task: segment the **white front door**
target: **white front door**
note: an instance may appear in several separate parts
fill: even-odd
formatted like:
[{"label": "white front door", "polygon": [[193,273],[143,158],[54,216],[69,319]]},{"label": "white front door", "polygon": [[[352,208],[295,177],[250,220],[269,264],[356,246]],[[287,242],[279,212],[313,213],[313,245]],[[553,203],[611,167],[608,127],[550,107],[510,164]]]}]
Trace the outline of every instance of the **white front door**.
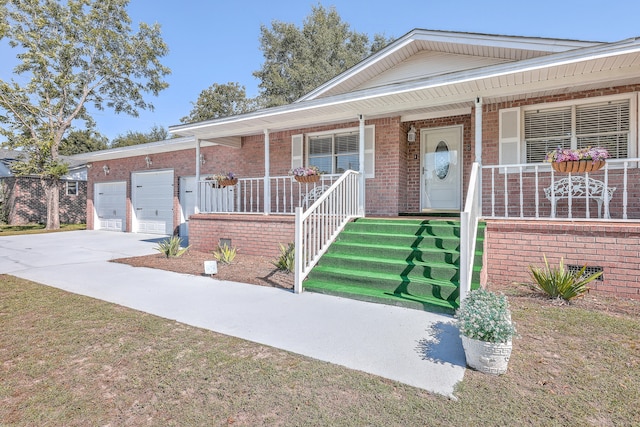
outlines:
[{"label": "white front door", "polygon": [[421,210],[450,210],[459,211],[461,206],[462,137],[462,126],[458,126],[421,130],[421,154],[422,163],[421,186]]}]

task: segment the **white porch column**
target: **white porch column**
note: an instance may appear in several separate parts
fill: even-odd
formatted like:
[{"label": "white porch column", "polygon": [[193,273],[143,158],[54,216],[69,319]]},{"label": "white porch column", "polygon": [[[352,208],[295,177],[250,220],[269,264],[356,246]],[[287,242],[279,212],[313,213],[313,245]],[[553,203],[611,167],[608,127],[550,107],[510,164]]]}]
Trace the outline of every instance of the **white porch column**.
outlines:
[{"label": "white porch column", "polygon": [[[477,97],[475,103],[475,161],[482,167],[482,138],[483,116],[483,101],[482,97]],[[478,190],[480,193],[478,196],[478,211],[482,214],[482,169],[480,168],[477,179]]]},{"label": "white porch column", "polygon": [[198,138],[196,138],[196,148],[195,159],[196,163],[195,172],[196,190],[195,199],[195,206],[194,211],[196,214],[200,212],[201,191],[200,180],[201,169],[200,158],[201,140]]},{"label": "white porch column", "polygon": [[481,165],[482,165],[482,126],[483,124],[482,119],[482,115],[483,101],[482,97],[477,97],[475,103],[475,161]]},{"label": "white porch column", "polygon": [[269,133],[268,129],[264,129],[264,148],[265,164],[264,187],[264,214],[268,215],[271,211],[270,170],[270,144]]},{"label": "white porch column", "polygon": [[365,120],[364,115],[360,114],[359,117],[359,186],[358,212],[360,215],[364,216],[365,212],[365,143]]}]

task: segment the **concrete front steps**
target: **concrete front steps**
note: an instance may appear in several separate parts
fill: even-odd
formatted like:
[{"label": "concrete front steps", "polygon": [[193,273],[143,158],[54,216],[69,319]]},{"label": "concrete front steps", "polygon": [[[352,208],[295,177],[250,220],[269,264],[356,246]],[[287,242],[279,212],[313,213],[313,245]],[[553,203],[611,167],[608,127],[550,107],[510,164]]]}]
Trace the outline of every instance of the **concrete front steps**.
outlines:
[{"label": "concrete front steps", "polygon": [[[348,224],[303,283],[304,290],[363,300],[431,311],[453,313],[458,306],[459,296],[460,223],[457,219],[445,220],[360,218]],[[479,227],[472,289],[479,287],[484,233],[484,223]]]}]

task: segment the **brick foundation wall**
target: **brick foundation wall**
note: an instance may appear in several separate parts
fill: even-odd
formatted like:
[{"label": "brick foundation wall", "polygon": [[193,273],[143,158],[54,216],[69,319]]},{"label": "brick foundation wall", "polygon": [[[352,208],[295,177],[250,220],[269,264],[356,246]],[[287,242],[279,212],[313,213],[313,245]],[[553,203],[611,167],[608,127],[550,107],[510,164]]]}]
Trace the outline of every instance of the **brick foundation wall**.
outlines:
[{"label": "brick foundation wall", "polygon": [[[12,225],[22,225],[32,223],[46,223],[47,211],[45,193],[39,178],[31,177],[11,177],[3,179],[3,198],[2,203],[3,219]],[[78,194],[67,195],[65,181],[61,181],[59,193],[59,207],[60,223],[78,224],[86,222],[86,212],[87,181],[78,181]]]},{"label": "brick foundation wall", "polygon": [[226,214],[197,214],[190,217],[189,226],[189,243],[193,249],[206,252],[215,250],[218,246],[221,239],[231,239],[233,247],[237,248],[239,253],[250,255],[256,255],[276,258],[280,253],[279,243],[286,245],[294,241],[294,215],[248,215]]},{"label": "brick foundation wall", "polygon": [[544,221],[498,221],[488,220],[485,239],[485,270],[487,283],[505,284],[518,283],[531,283],[529,272],[529,265],[543,266],[545,254],[551,266],[557,266],[562,256],[565,264],[584,265],[603,268],[603,281],[594,281],[590,283],[591,292],[627,298],[640,299],[640,224]]}]

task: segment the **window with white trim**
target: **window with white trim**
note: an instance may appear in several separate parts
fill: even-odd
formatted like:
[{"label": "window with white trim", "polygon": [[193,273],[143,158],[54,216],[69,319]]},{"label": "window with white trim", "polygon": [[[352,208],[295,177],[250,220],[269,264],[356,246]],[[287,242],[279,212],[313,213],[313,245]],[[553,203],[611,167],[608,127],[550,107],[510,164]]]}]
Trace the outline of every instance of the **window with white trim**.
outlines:
[{"label": "window with white trim", "polygon": [[526,163],[534,163],[543,162],[546,153],[558,147],[575,149],[589,147],[603,147],[608,150],[612,158],[625,158],[629,156],[630,131],[630,99],[622,99],[613,101],[584,104],[578,104],[555,108],[528,109],[524,111],[524,147]]},{"label": "window with white trim", "polygon": [[78,195],[78,190],[79,186],[77,181],[66,181],[66,195]]},{"label": "window with white trim", "polygon": [[349,132],[347,133],[340,133],[312,136],[308,140],[308,165],[318,167],[322,173],[331,174],[340,174],[347,170],[359,170],[359,132]]}]

